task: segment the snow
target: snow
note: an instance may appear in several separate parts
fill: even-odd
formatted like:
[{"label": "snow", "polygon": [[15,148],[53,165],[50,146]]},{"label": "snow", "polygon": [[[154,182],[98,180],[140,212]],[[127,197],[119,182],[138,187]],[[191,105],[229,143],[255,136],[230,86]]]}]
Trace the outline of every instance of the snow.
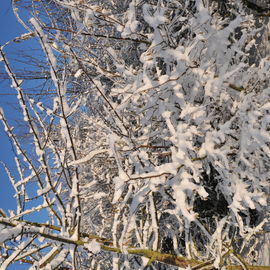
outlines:
[{"label": "snow", "polygon": [[83,70],[82,69],[78,69],[74,75],[75,78],[79,78],[83,73]]},{"label": "snow", "polygon": [[144,19],[149,25],[155,29],[156,28],[160,25],[165,23],[167,20],[167,19],[164,15],[165,9],[161,8],[156,8],[152,15],[151,13],[153,12],[149,10],[152,8],[151,5],[145,4],[143,6],[143,11]]},{"label": "snow", "polygon": [[39,261],[39,265],[42,265],[49,260],[49,259],[55,252],[59,250],[59,247],[54,247],[49,251],[51,252],[49,252],[40,260]]},{"label": "snow", "polygon": [[51,188],[49,185],[45,186],[44,188],[40,189],[37,191],[37,195],[39,195],[39,196],[48,192],[52,189]]},{"label": "snow", "polygon": [[[11,239],[15,237],[16,238],[22,231],[23,227],[20,225],[17,226],[13,228],[6,228],[1,230],[0,238],[0,242],[1,244],[5,242],[6,240]],[[1,219],[4,220],[6,219]],[[7,220],[8,222],[8,219]]]},{"label": "snow", "polygon": [[6,270],[10,264],[14,261],[21,252],[21,250],[24,250],[32,241],[31,237],[29,240],[28,238],[28,240],[24,242],[19,244],[17,250],[14,251],[1,265],[1,270]]},{"label": "snow", "polygon": [[128,11],[126,14],[126,20],[127,20],[123,29],[122,30],[119,26],[119,29],[123,38],[128,37],[133,33],[136,33],[136,31],[139,25],[139,23],[136,19],[136,11],[135,7],[136,3],[136,0],[134,0],[130,2]]},{"label": "snow", "polygon": [[91,243],[84,244],[84,247],[87,248],[87,249],[90,253],[95,254],[99,253],[101,250],[101,248],[100,243],[98,243],[95,239],[90,242]]},{"label": "snow", "polygon": [[[24,85],[16,77],[5,58],[1,58],[18,94],[17,98],[23,112],[22,118],[30,124],[31,150],[24,149],[16,130],[9,126],[0,108],[0,119],[14,144],[18,155],[16,164],[19,172],[19,180],[8,174],[15,189],[18,205],[16,213],[9,212],[6,217],[0,217],[1,221],[13,222],[11,227],[1,226],[0,240],[5,251],[10,243],[14,246],[8,259],[0,258],[6,267],[18,255],[23,256],[24,243],[29,243],[30,250],[38,244],[49,244],[50,248],[36,252],[35,257],[41,259],[30,268],[38,268],[56,252],[56,256],[42,268],[52,269],[63,263],[70,268],[84,256],[94,268],[103,267],[103,257],[98,255],[102,245],[91,234],[113,240],[113,247],[120,247],[121,256],[108,254],[105,267],[141,269],[150,261],[145,258],[136,261],[127,251],[130,246],[152,250],[161,250],[165,236],[170,236],[173,242],[173,252],[203,261],[214,259],[214,266],[219,267],[221,262],[230,263],[223,255],[226,248],[225,243],[231,243],[240,255],[246,256],[248,264],[254,263],[248,254],[258,253],[260,264],[269,263],[269,236],[261,234],[269,224],[268,212],[270,139],[269,130],[270,123],[269,56],[264,57],[259,48],[266,21],[263,17],[258,27],[258,17],[248,14],[243,1],[227,4],[228,14],[222,16],[216,1],[189,1],[189,7],[186,1],[154,1],[150,4],[135,0],[125,4],[115,1],[103,2],[55,0],[60,10],[67,14],[67,32],[55,29],[45,29],[41,16],[30,20],[47,60],[51,83],[57,94],[49,100],[24,99]],[[29,233],[20,238],[22,231],[21,221],[44,208],[48,213],[48,228],[22,223]],[[42,236],[32,244],[28,240],[35,234]],[[79,245],[68,244],[63,240],[79,241]],[[261,52],[252,59],[249,50]],[[91,236],[81,237],[80,232],[90,232]],[[31,205],[40,199],[45,203]],[[30,189],[37,183],[35,193]],[[68,24],[73,26],[71,33]],[[238,248],[237,242],[244,245]]]},{"label": "snow", "polygon": [[2,107],[0,107],[0,120],[4,120],[4,112]]},{"label": "snow", "polygon": [[81,164],[91,161],[95,156],[103,153],[107,153],[109,151],[106,149],[97,149],[99,150],[94,150],[89,153],[84,157],[80,159],[70,162],[69,165],[72,166]]}]

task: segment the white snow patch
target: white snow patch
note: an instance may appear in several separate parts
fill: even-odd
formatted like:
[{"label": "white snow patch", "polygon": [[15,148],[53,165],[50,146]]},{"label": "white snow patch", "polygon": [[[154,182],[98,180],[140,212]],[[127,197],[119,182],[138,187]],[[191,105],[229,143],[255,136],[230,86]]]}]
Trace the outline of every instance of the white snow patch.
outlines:
[{"label": "white snow patch", "polygon": [[95,238],[94,240],[93,240],[89,243],[83,245],[91,252],[91,253],[96,254],[100,252],[101,251],[101,247],[100,243],[97,242]]}]

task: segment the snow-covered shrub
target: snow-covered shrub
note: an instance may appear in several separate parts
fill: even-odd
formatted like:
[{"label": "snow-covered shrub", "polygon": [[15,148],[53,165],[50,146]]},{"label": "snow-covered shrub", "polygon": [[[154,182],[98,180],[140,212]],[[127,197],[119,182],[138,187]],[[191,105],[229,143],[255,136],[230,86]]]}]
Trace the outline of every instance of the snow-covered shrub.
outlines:
[{"label": "snow-covered shrub", "polygon": [[[49,119],[38,118],[42,135],[38,136],[28,111],[36,112],[33,104],[29,109],[25,104],[22,91],[11,70],[9,73],[18,92],[20,102],[34,139],[39,165],[28,167],[41,186],[37,193],[45,199],[43,206],[48,209],[52,217],[48,226],[41,226],[49,232],[43,233],[37,224],[27,224],[32,234],[44,236],[42,243],[52,243],[53,247],[48,254],[39,253],[30,259],[34,266],[54,267],[61,264],[69,267],[87,269],[143,269],[152,263],[152,269],[162,269],[162,265],[156,261],[178,266],[192,265],[192,260],[178,265],[174,256],[167,261],[158,257],[161,252],[197,260],[194,264],[205,262],[216,267],[231,264],[241,264],[244,268],[253,263],[269,264],[268,250],[269,207],[270,119],[269,57],[263,52],[262,39],[268,18],[256,17],[243,1],[145,1],[62,1],[54,0],[49,3],[40,0],[43,10],[48,10],[49,18],[39,16],[46,24],[31,18],[31,28],[39,39],[51,69],[51,78],[57,91],[52,107],[44,109]],[[0,220],[6,227],[18,227],[21,223],[15,218],[11,226],[12,217],[4,217]],[[59,22],[51,19],[55,13],[66,14]],[[29,177],[14,185],[23,186],[33,178]],[[23,233],[22,244],[26,244],[27,236]],[[47,9],[53,4],[57,12]],[[72,95],[66,88],[76,89]],[[27,256],[28,249],[19,252]],[[6,124],[9,136],[13,134]],[[52,124],[42,127],[43,122]],[[3,257],[4,265],[9,260]],[[47,129],[55,131],[53,136]],[[155,255],[149,255],[151,251],[156,251]],[[262,52],[258,57],[256,51]]]}]

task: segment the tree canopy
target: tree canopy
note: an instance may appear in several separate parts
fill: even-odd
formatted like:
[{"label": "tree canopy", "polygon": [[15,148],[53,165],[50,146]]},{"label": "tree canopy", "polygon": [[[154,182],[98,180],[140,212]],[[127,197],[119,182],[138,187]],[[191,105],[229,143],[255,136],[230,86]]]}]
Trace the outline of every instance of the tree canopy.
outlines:
[{"label": "tree canopy", "polygon": [[[270,104],[269,71],[270,63],[268,39],[269,35],[268,1],[160,0],[53,0],[17,1],[13,0],[13,11],[27,32],[14,40],[22,42],[27,39],[37,39],[46,61],[36,67],[36,74],[41,74],[46,83],[39,98],[27,95],[21,76],[14,71],[5,52],[6,43],[0,50],[0,59],[15,91],[27,129],[29,148],[0,109],[0,119],[16,150],[15,160],[18,172],[18,178],[3,164],[16,193],[17,211],[6,213],[0,209],[0,260],[1,270],[16,262],[26,263],[30,269],[169,269],[188,268],[195,269],[266,269],[270,268],[269,224]],[[32,221],[31,215],[40,211],[47,214],[45,222]],[[24,22],[20,16],[20,8],[28,9],[31,19]]]}]

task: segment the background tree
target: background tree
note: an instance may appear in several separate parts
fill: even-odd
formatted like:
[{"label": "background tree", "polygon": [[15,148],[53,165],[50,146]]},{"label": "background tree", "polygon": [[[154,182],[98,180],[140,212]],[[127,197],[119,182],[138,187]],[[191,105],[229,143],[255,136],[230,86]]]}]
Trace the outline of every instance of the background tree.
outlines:
[{"label": "background tree", "polygon": [[[246,269],[253,268],[252,264],[269,265],[269,152],[269,57],[261,42],[265,39],[268,20],[265,10],[256,14],[242,1],[77,1],[40,0],[31,7],[32,18],[25,26],[29,32],[27,37],[37,38],[46,57],[48,66],[45,73],[55,92],[54,97],[37,100],[26,96],[20,81],[12,70],[1,48],[2,61],[17,93],[22,112],[32,137],[34,154],[26,151],[2,112],[1,119],[17,150],[17,161],[20,178],[16,181],[6,169],[17,193],[18,208],[16,213],[9,215],[1,211],[1,265],[3,269],[16,260],[30,263],[29,269],[146,269],[166,269],[191,266],[195,269],[239,265]],[[48,210],[48,222],[43,224],[27,221],[27,215],[41,209]],[[37,187],[35,194],[28,196],[28,189],[34,182]]]}]

